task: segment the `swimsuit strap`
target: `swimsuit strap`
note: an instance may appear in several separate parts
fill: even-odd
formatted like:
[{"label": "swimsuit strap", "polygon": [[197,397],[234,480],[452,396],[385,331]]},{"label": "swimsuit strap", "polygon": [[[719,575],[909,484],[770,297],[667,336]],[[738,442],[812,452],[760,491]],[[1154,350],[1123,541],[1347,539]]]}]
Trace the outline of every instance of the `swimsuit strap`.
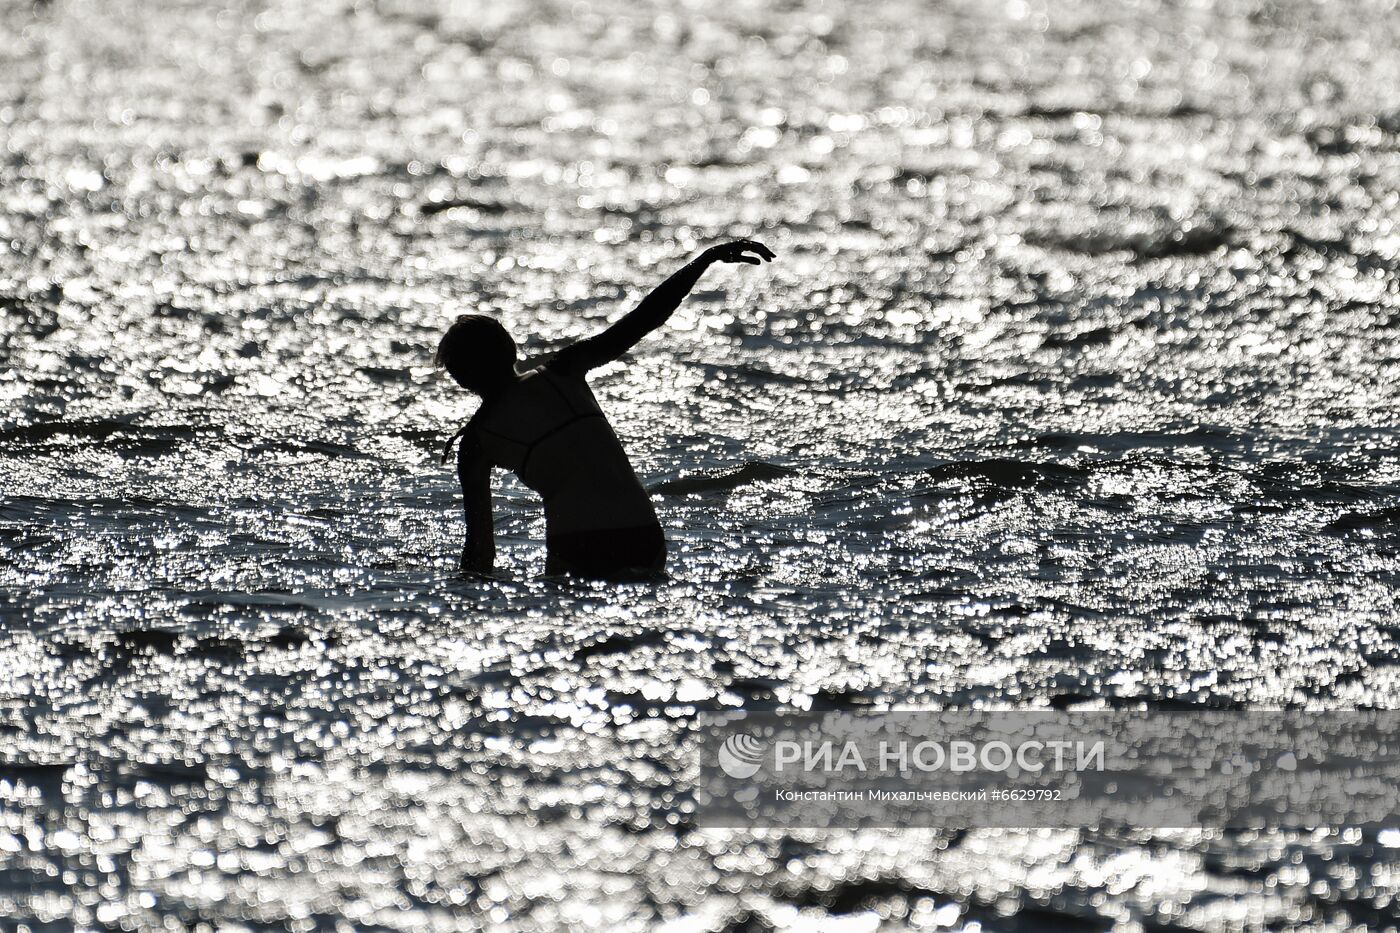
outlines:
[{"label": "swimsuit strap", "polygon": [[463,437],[467,431],[471,428],[471,421],[461,426],[445,443],[441,460],[443,464],[447,463],[452,451],[453,446],[459,438]]},{"label": "swimsuit strap", "polygon": [[533,441],[526,445],[526,452],[521,462],[520,471],[524,471],[535,449],[544,441],[558,434],[581,421],[596,418],[605,420],[603,415],[594,413],[576,413],[567,420],[538,437]]},{"label": "swimsuit strap", "polygon": [[538,370],[541,376],[544,377],[560,398],[568,408],[571,414],[576,418],[581,415],[574,403],[558,384],[550,373],[547,365]]},{"label": "swimsuit strap", "polygon": [[502,433],[475,423],[477,419],[473,418],[456,431],[445,443],[441,462],[446,463],[451,453],[453,444],[460,438],[464,437],[471,431],[475,431],[493,435],[509,443],[528,448],[533,444],[512,438]]},{"label": "swimsuit strap", "polygon": [[478,409],[476,415],[454,433],[445,443],[441,462],[445,464],[449,459],[454,443],[473,429],[494,435],[505,441],[526,448],[520,467],[522,473],[535,448],[543,441],[557,434],[581,420],[592,418],[604,418],[601,412],[580,410],[551,375],[547,367],[542,367],[537,371],[554,390],[568,409],[570,417],[530,442],[522,441],[475,423],[485,408]]},{"label": "swimsuit strap", "polygon": [[550,365],[541,366],[537,371],[554,390],[569,411],[570,417],[528,444],[525,456],[522,461],[521,471],[523,471],[536,447],[545,440],[584,420],[596,418],[606,420],[605,416],[599,411],[581,410],[559,384],[550,370]]}]

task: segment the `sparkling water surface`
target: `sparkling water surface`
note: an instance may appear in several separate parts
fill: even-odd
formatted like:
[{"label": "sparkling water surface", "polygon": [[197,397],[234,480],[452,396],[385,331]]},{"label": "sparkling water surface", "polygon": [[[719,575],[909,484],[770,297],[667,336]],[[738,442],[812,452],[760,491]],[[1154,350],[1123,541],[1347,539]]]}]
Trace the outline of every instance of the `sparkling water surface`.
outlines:
[{"label": "sparkling water surface", "polygon": [[[569,930],[1067,930],[1394,929],[1400,858],[1396,832],[863,831],[721,832],[694,828],[685,780],[696,711],[730,707],[1389,708],[1400,702],[1400,448],[1395,345],[1400,332],[1400,13],[1391,2],[611,2],[11,2],[0,5],[0,866],[3,929]],[[539,502],[510,477],[497,486],[499,574],[489,581],[455,575],[463,523],[454,475],[437,454],[475,403],[429,365],[438,334],[461,311],[497,313],[531,354],[595,331],[705,245],[736,235],[760,238],[780,254],[772,266],[713,269],[669,325],[593,383],[656,501],[671,544],[670,577],[657,585],[545,580]]]}]

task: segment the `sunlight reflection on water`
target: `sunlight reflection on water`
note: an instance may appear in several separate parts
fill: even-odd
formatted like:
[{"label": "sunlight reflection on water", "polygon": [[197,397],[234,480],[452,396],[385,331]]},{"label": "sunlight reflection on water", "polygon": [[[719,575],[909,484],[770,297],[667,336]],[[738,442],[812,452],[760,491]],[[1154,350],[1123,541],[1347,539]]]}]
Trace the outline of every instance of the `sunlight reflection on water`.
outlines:
[{"label": "sunlight reflection on water", "polygon": [[[639,3],[102,4],[57,2],[0,9],[12,45],[0,70],[0,400],[0,649],[7,742],[27,767],[0,768],[0,914],[30,923],[330,928],[334,918],[392,928],[638,928],[683,917],[702,930],[798,924],[798,909],[871,916],[888,928],[1145,920],[1201,928],[1383,919],[1396,853],[1361,835],[1058,832],[705,834],[692,829],[675,776],[694,709],[734,705],[883,706],[1132,704],[1386,706],[1396,703],[1396,390],[1384,349],[1396,340],[1397,18],[1381,4],[849,4],[681,6]],[[455,312],[486,310],[539,350],[593,331],[702,245],[736,234],[763,237],[782,257],[771,268],[713,271],[669,327],[595,385],[656,501],[673,550],[668,582],[622,587],[541,579],[543,523],[531,494],[507,477],[498,489],[501,579],[469,582],[452,574],[461,531],[455,481],[436,453],[472,404],[428,365],[436,336]],[[1228,907],[1196,894],[1239,878]]]}]

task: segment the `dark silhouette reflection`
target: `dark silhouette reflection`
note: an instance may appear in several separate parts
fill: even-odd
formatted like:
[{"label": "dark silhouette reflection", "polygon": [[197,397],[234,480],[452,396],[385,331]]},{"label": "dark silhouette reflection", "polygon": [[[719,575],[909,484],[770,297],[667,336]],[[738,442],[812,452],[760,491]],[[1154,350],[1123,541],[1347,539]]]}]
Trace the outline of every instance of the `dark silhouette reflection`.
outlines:
[{"label": "dark silhouette reflection", "polygon": [[666,560],[666,542],[649,498],[584,378],[591,369],[615,360],[668,319],[712,263],[759,263],[776,258],[770,249],[755,241],[741,240],[710,248],[662,283],[631,312],[595,336],[571,344],[537,367],[518,371],[516,344],[500,323],[479,313],[459,316],[440,341],[435,359],[458,384],[482,397],[477,413],[449,441],[443,455],[444,463],[459,437],[458,473],[463,489],[467,528],[461,563],[462,571],[490,572],[495,560],[490,477],[491,467],[507,468],[543,497],[547,528],[547,572],[597,577],[618,577],[661,572]]}]

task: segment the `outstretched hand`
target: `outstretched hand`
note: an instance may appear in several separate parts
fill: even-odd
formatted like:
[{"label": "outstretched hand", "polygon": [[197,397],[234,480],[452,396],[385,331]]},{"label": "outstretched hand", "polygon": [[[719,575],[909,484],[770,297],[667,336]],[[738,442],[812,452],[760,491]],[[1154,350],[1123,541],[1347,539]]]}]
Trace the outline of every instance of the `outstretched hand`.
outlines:
[{"label": "outstretched hand", "polygon": [[738,240],[712,247],[705,253],[712,261],[730,263],[744,263],[758,265],[765,261],[771,261],[776,258],[775,254],[762,244],[752,240]]}]

